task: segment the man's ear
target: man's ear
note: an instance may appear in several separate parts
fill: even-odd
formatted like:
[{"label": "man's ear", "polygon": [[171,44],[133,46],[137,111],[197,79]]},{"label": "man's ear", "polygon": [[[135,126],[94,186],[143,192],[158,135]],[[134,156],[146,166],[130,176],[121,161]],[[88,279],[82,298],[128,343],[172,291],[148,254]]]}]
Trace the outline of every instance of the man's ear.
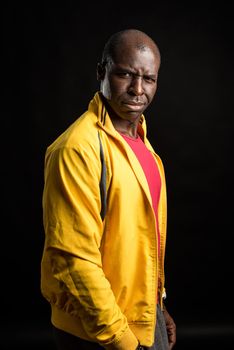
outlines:
[{"label": "man's ear", "polygon": [[99,81],[103,80],[105,76],[106,70],[105,66],[101,63],[98,63],[97,66],[97,80]]}]

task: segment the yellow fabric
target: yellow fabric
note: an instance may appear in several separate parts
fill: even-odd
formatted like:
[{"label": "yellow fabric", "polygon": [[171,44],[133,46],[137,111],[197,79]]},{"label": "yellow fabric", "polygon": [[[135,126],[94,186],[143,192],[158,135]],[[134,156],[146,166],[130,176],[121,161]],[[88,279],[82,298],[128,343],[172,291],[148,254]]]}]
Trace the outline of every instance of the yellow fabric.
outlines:
[{"label": "yellow fabric", "polygon": [[[132,151],[114,128],[98,93],[97,92],[89,105],[88,110],[48,147],[45,158],[45,182],[43,196],[43,215],[45,234],[45,243],[41,266],[41,288],[43,296],[50,302],[52,309],[52,322],[56,327],[87,340],[97,342],[107,349],[120,350],[134,350],[140,340],[141,345],[149,346],[153,343],[156,318],[156,298],[159,280],[161,297],[164,287],[164,258],[166,235],[166,190],[163,166],[161,160],[155,153],[146,137],[146,123],[143,115],[139,130],[148,149],[153,153],[161,175],[162,184],[159,208],[159,226],[161,238],[160,261],[158,261],[156,226],[149,188],[142,169]],[[98,131],[102,141],[107,172],[107,212],[103,222],[100,215],[101,207],[99,183],[101,174],[100,149]]]}]

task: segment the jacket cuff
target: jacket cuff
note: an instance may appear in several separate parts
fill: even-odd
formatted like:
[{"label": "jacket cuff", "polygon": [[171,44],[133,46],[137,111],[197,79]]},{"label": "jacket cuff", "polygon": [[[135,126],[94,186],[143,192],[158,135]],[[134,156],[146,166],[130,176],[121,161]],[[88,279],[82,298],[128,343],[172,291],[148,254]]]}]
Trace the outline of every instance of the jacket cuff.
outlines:
[{"label": "jacket cuff", "polygon": [[121,338],[116,342],[106,345],[103,347],[107,350],[136,350],[137,347],[139,343],[138,340],[129,327],[123,334]]}]

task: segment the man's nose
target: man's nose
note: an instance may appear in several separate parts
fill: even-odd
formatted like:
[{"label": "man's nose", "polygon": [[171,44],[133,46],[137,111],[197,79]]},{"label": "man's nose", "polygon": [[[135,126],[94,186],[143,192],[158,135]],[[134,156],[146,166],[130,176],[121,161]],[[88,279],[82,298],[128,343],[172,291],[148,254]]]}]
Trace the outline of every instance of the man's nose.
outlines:
[{"label": "man's nose", "polygon": [[143,84],[143,80],[141,76],[136,76],[132,78],[131,83],[129,90],[129,92],[133,93],[138,96],[143,94],[144,92]]}]

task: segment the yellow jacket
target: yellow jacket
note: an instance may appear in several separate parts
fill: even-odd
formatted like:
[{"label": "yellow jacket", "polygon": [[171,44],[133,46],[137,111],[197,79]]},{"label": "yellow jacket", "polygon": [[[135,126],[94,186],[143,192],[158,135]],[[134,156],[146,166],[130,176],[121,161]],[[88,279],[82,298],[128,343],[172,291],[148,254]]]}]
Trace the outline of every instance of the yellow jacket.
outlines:
[{"label": "yellow jacket", "polygon": [[160,171],[162,184],[159,206],[160,252],[158,259],[155,217],[147,181],[138,160],[130,148],[115,129],[97,91],[89,105],[88,110],[48,147],[45,158],[45,180],[43,196],[43,215],[45,234],[45,243],[41,266],[41,291],[52,307],[52,323],[58,328],[87,340],[97,342],[107,349],[126,350],[135,350],[138,339],[142,345],[149,346],[153,344],[156,319],[156,295],[159,290],[161,304],[164,285],[164,258],[166,235],[166,191],[164,171],[161,160],[155,153],[146,137],[146,123],[142,115],[139,131],[146,145],[154,156]]}]

